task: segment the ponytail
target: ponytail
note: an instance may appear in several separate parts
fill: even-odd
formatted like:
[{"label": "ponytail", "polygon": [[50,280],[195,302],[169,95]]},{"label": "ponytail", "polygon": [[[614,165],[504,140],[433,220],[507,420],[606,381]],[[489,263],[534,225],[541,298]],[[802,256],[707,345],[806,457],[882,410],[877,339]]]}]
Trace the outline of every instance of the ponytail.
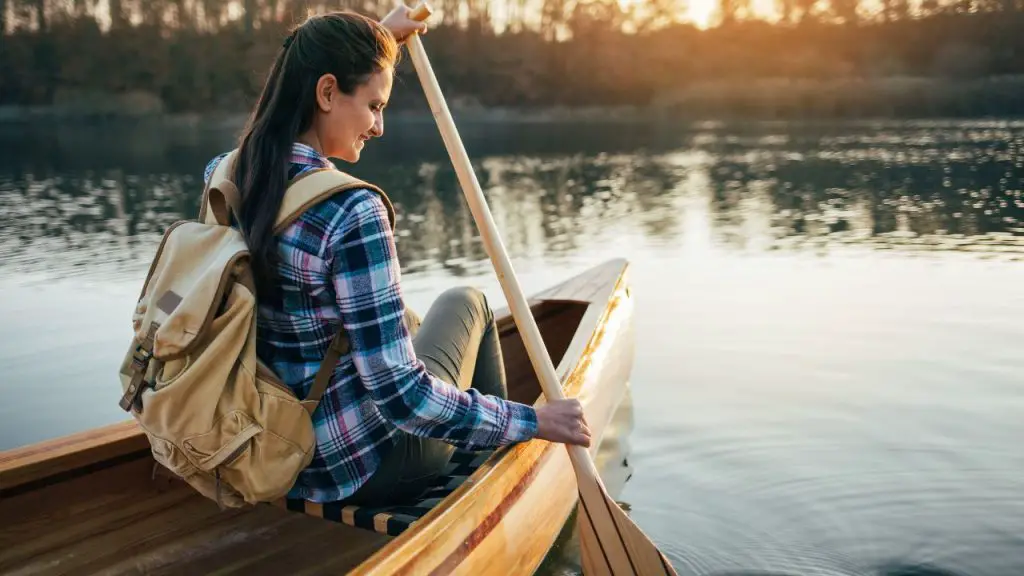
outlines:
[{"label": "ponytail", "polygon": [[251,267],[258,294],[264,298],[276,293],[278,259],[273,228],[288,185],[288,169],[292,145],[306,127],[303,122],[305,114],[295,114],[290,108],[295,105],[284,99],[302,87],[288,86],[287,81],[295,80],[285,73],[289,50],[288,42],[280,51],[272,67],[254,111],[241,138],[234,176],[243,197],[239,217],[240,228],[249,248]]}]

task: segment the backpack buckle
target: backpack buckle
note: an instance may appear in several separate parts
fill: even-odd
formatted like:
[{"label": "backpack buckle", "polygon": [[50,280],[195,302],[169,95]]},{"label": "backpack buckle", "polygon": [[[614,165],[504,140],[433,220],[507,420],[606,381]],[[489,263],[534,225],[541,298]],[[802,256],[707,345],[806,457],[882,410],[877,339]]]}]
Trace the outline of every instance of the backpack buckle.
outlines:
[{"label": "backpack buckle", "polygon": [[125,411],[131,411],[133,407],[139,412],[141,412],[141,393],[144,388],[144,384],[145,370],[137,370],[134,374],[118,405]]},{"label": "backpack buckle", "polygon": [[118,405],[125,411],[130,411],[134,407],[136,411],[142,412],[141,394],[146,385],[145,378],[150,362],[153,357],[152,347],[155,333],[159,325],[153,322],[145,340],[137,344],[132,352],[131,368],[132,372],[130,381]]},{"label": "backpack buckle", "polygon": [[131,365],[133,370],[141,371],[145,371],[148,367],[149,362],[153,356],[152,352],[145,349],[143,343],[139,343],[135,348],[132,355],[132,361]]}]

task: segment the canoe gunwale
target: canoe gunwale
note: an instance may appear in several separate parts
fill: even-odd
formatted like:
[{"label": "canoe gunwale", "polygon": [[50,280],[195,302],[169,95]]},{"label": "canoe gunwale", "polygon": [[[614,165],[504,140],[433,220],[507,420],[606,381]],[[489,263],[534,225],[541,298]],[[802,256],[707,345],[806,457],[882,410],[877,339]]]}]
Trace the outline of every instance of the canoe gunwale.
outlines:
[{"label": "canoe gunwale", "polygon": [[133,419],[116,423],[22,447],[0,453],[0,497],[7,498],[98,471],[111,466],[150,456],[151,452],[149,442]]}]

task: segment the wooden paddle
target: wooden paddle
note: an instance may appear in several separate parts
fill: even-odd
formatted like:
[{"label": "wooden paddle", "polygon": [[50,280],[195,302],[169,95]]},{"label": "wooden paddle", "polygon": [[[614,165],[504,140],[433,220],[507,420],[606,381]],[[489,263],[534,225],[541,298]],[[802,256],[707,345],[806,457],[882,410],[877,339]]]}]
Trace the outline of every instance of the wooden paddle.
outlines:
[{"label": "wooden paddle", "polygon": [[[418,34],[413,34],[407,41],[409,51],[474,218],[507,300],[544,393],[549,400],[565,398],[551,360],[498,233],[487,204]],[[608,494],[587,449],[580,446],[566,445],[575,471],[580,499],[578,523],[583,571],[589,576],[612,575],[662,576],[675,574],[671,564],[643,532],[631,520]],[[433,12],[428,4],[422,2],[410,14],[414,20],[423,21]]]}]

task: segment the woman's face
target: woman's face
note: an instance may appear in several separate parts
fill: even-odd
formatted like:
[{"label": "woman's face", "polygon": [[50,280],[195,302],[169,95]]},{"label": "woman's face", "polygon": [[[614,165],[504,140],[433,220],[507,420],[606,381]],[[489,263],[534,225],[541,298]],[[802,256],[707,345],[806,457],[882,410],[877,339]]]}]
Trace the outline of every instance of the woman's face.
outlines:
[{"label": "woman's face", "polygon": [[367,82],[357,87],[351,95],[343,93],[339,88],[333,75],[325,75],[318,80],[317,91],[318,110],[314,127],[322,152],[326,156],[354,163],[358,161],[364,145],[370,138],[383,136],[383,111],[388,102],[392,88],[393,72],[390,67],[373,74]]}]

